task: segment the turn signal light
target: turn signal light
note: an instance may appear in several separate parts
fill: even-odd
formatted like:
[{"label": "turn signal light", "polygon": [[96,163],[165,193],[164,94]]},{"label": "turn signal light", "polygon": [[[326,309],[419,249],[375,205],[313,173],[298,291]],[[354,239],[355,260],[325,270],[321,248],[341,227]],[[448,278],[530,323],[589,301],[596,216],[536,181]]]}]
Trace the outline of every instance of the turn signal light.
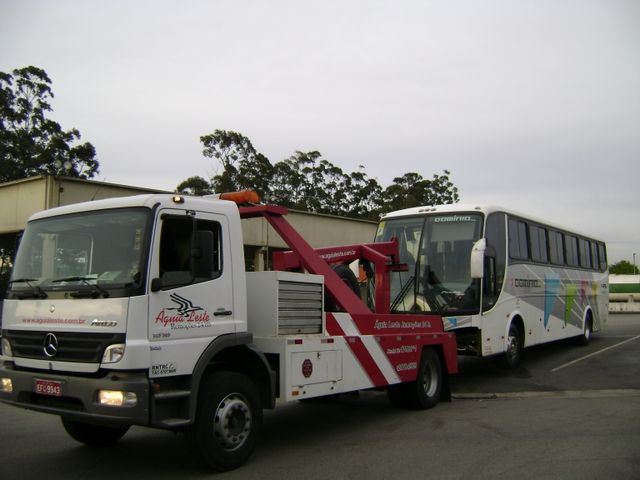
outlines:
[{"label": "turn signal light", "polygon": [[250,203],[260,203],[260,198],[256,191],[248,190],[245,191],[233,192],[229,192],[220,194],[219,198],[222,200],[226,200],[234,202],[237,204]]}]

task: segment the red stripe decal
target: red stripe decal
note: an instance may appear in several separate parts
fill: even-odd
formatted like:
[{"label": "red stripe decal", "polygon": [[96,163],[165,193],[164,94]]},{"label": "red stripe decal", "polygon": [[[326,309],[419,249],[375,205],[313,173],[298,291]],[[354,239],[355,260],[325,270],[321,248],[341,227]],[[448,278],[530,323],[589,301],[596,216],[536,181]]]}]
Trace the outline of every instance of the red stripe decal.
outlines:
[{"label": "red stripe decal", "polygon": [[376,386],[385,386],[389,383],[359,336],[345,336],[344,332],[333,315],[327,312],[326,319],[326,324],[327,332],[331,335],[344,337],[347,344],[358,361],[368,376],[371,382]]}]

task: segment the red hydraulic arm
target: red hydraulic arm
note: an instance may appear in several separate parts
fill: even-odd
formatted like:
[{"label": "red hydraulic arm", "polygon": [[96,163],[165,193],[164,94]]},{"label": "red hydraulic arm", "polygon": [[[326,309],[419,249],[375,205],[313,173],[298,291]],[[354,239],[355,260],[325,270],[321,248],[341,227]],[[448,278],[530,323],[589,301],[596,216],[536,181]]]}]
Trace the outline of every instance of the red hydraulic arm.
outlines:
[{"label": "red hydraulic arm", "polygon": [[342,310],[355,314],[360,313],[371,313],[370,309],[350,289],[344,288],[344,283],[328,264],[333,263],[345,263],[360,259],[368,260],[375,265],[375,280],[376,284],[375,297],[376,313],[390,313],[390,271],[406,271],[407,265],[399,263],[398,247],[396,241],[313,249],[304,239],[288,222],[283,216],[288,212],[285,207],[267,205],[263,206],[241,207],[240,214],[242,218],[264,217],[282,238],[292,251],[288,252],[274,252],[273,257],[273,267],[277,270],[305,269],[313,274],[323,275],[325,279],[325,286]]}]

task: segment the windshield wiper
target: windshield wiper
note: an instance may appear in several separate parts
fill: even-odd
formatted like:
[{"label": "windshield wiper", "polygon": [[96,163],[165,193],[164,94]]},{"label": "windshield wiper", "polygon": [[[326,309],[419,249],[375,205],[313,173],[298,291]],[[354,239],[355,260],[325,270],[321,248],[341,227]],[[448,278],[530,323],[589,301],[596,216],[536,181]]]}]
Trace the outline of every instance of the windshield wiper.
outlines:
[{"label": "windshield wiper", "polygon": [[[101,295],[105,298],[109,297],[110,295],[108,291],[101,287],[96,283],[88,282],[94,278],[82,276],[70,276],[57,279],[51,281],[51,283],[72,282],[81,282],[95,289],[91,293],[91,298],[96,298]],[[80,298],[87,296],[81,292],[75,292],[70,295],[75,298]]]},{"label": "windshield wiper", "polygon": [[[17,278],[19,279],[10,280],[9,285],[16,283],[25,283],[32,289],[30,297],[44,299],[48,298],[47,293],[38,285],[31,284],[39,279],[29,278]],[[13,293],[20,298],[28,298],[28,296],[23,296],[23,294],[19,294],[15,292]]]},{"label": "windshield wiper", "polygon": [[400,291],[396,296],[391,305],[390,310],[392,312],[396,311],[397,307],[399,306],[401,302],[404,302],[406,296],[410,288],[414,285],[415,281],[415,276],[412,276],[407,280],[407,284],[403,285]]}]

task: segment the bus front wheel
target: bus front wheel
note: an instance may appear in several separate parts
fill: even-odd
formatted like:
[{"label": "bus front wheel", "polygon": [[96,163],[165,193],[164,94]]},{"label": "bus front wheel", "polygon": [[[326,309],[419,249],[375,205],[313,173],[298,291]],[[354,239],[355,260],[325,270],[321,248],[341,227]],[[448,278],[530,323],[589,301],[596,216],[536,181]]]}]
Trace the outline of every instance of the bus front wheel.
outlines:
[{"label": "bus front wheel", "polygon": [[521,360],[523,348],[523,334],[517,324],[512,323],[509,328],[509,333],[508,333],[506,349],[502,356],[502,363],[505,367],[513,369],[517,367]]}]

